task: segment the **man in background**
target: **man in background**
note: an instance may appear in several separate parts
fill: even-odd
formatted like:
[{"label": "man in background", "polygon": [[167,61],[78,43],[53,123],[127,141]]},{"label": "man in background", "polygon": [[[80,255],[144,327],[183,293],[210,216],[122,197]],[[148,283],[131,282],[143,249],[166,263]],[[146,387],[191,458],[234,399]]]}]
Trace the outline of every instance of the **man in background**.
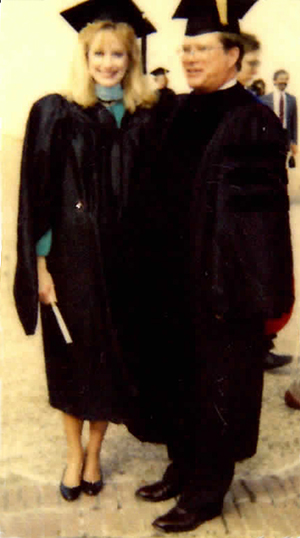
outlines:
[{"label": "man in background", "polygon": [[[242,41],[244,49],[244,55],[241,64],[241,68],[238,72],[237,79],[245,88],[254,93],[251,87],[251,83],[257,74],[259,68],[261,47],[260,43],[254,34],[242,33],[240,37]],[[292,355],[281,355],[268,351],[263,361],[264,370],[272,370],[289,364],[292,360]],[[279,90],[284,92],[288,78],[288,74],[285,72],[278,72],[274,74],[279,78],[276,83],[283,89]],[[273,94],[270,94],[265,97],[261,96],[264,103],[269,105],[273,110]],[[287,121],[288,115],[286,117],[285,124],[289,123],[290,129],[294,131],[294,121]],[[270,345],[273,346],[272,340],[276,337],[276,333],[270,335]],[[292,111],[294,107],[286,107],[286,114]],[[291,135],[291,138],[295,138],[295,134]],[[292,101],[296,101],[294,97],[292,96]],[[291,101],[287,98],[289,106]],[[296,125],[297,123],[297,114],[296,116]]]},{"label": "man in background", "polygon": [[[274,92],[268,94],[261,97],[261,101],[272,109],[279,118],[285,131],[287,147],[287,152],[292,152],[289,161],[289,165],[295,166],[295,156],[297,152],[297,105],[296,98],[292,95],[286,92],[286,90],[289,80],[289,74],[285,69],[280,69],[274,73],[273,79],[274,83]],[[264,366],[265,370],[271,370],[289,364],[292,360],[292,356],[288,355],[279,355],[269,352],[264,359]]]},{"label": "man in background", "polygon": [[287,148],[295,159],[298,150],[297,145],[297,104],[295,96],[291,95],[285,91],[289,82],[289,74],[285,69],[280,69],[274,73],[273,79],[275,88],[273,92],[262,97],[262,101],[272,109],[279,118],[286,132],[287,144]]},{"label": "man in background", "polygon": [[245,87],[251,86],[250,85],[257,73],[260,65],[260,50],[261,48],[260,43],[254,35],[246,33],[242,33],[241,37],[244,49],[244,54],[241,65],[241,68],[237,75],[237,80]]},{"label": "man in background", "polygon": [[153,70],[149,73],[153,76],[156,88],[158,92],[160,97],[160,101],[163,106],[169,102],[172,103],[175,92],[168,87],[169,82],[167,74],[169,70],[163,67],[159,67]]}]

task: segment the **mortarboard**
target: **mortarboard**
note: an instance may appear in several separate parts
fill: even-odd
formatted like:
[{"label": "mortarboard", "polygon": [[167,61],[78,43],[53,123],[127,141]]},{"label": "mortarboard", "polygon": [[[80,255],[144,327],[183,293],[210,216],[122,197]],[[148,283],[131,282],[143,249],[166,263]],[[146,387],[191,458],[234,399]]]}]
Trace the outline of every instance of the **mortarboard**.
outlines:
[{"label": "mortarboard", "polygon": [[98,20],[108,20],[114,22],[124,22],[132,26],[137,36],[142,38],[142,52],[144,67],[145,71],[146,43],[146,36],[157,31],[155,28],[147,19],[132,0],[86,0],[60,13],[65,20],[78,32],[88,24]]},{"label": "mortarboard", "polygon": [[165,68],[161,67],[159,67],[155,69],[150,72],[150,74],[154,76],[165,75],[170,72],[169,71],[169,70]]},{"label": "mortarboard", "polygon": [[258,0],[228,0],[227,13],[229,27],[233,27],[235,24],[239,28],[238,20],[241,20],[244,16]]},{"label": "mortarboard", "polygon": [[188,20],[185,35],[193,36],[205,33],[220,31],[235,33],[240,33],[239,26],[239,21],[254,4],[258,0],[182,0],[175,13],[172,18],[185,18]]}]

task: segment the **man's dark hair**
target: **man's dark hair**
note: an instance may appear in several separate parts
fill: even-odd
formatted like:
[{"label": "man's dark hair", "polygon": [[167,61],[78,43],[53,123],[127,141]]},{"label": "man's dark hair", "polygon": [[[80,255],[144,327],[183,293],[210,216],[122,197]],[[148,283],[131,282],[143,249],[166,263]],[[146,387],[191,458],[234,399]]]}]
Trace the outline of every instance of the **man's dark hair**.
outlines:
[{"label": "man's dark hair", "polygon": [[241,69],[241,65],[244,53],[244,45],[240,35],[231,33],[224,32],[220,32],[220,41],[225,51],[229,51],[231,49],[236,47],[238,48],[240,52],[239,57],[236,63],[236,67],[238,71]]},{"label": "man's dark hair", "polygon": [[283,69],[279,69],[281,70],[278,70],[274,73],[273,77],[273,81],[277,81],[275,80],[279,77],[277,76],[284,75],[288,75],[289,77],[289,73],[285,70]]},{"label": "man's dark hair", "polygon": [[261,49],[261,45],[255,35],[246,33],[241,33],[240,36],[240,40],[241,38],[244,48],[244,54],[251,52],[259,51]]}]

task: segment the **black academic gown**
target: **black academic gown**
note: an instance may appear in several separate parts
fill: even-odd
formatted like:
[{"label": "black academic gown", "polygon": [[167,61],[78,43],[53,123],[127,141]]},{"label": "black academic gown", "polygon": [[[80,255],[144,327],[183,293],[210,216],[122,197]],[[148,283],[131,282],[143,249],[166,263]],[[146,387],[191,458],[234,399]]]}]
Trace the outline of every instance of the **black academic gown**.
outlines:
[{"label": "black academic gown", "polygon": [[18,225],[18,258],[14,290],[17,309],[26,334],[34,334],[38,312],[38,290],[35,246],[40,237],[51,228],[53,232],[52,248],[47,258],[47,266],[54,280],[59,307],[73,340],[72,344],[65,343],[50,306],[41,305],[45,359],[50,402],[52,406],[83,419],[120,421],[132,414],[135,389],[123,360],[118,335],[118,331],[130,292],[126,282],[124,262],[126,258],[123,221],[126,210],[130,179],[137,151],[141,150],[145,134],[149,130],[150,111],[139,109],[133,115],[126,112],[119,130],[112,115],[100,104],[85,109],[55,93],[41,99],[33,105],[28,121],[23,152]]},{"label": "black academic gown", "polygon": [[[232,88],[211,94],[177,96],[177,103],[162,135],[161,152],[155,154],[158,166],[145,186],[145,196],[140,197],[139,203],[142,208],[139,220],[145,215],[139,246],[140,252],[138,270],[145,309],[140,301],[139,307],[144,313],[144,322],[140,324],[141,350],[145,340],[149,346],[144,352],[143,363],[138,364],[142,398],[141,405],[143,420],[129,424],[129,430],[142,440],[167,443],[172,460],[184,467],[191,466],[186,476],[196,476],[196,467],[206,468],[209,482],[227,470],[218,464],[221,460],[229,462],[227,488],[232,472],[232,462],[255,454],[257,444],[262,391],[262,359],[269,345],[264,335],[265,320],[279,317],[290,310],[293,300],[292,263],[284,140],[282,129],[275,115],[257,101],[238,84]],[[205,477],[199,475],[199,482],[205,483]]]}]

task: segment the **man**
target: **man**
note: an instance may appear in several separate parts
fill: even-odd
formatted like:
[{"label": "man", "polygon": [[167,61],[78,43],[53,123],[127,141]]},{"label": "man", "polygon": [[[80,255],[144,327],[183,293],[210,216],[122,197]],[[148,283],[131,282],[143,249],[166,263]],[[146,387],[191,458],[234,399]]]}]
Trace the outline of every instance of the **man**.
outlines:
[{"label": "man", "polygon": [[242,61],[241,68],[237,75],[237,80],[245,87],[249,87],[258,71],[260,63],[260,44],[256,37],[252,34],[242,33],[241,36],[244,48],[244,55]]},{"label": "man", "polygon": [[262,101],[271,108],[280,119],[286,132],[288,149],[291,153],[294,158],[298,152],[297,143],[298,134],[297,131],[297,104],[295,96],[285,92],[289,81],[289,74],[285,69],[280,69],[274,73],[273,79],[275,88],[274,87],[274,92],[268,94],[262,97]]},{"label": "man", "polygon": [[[256,74],[257,74],[260,63],[260,56],[261,46],[259,41],[254,35],[246,33],[242,33],[241,38],[244,50],[244,53],[241,64],[241,68],[237,74],[237,79],[243,86],[251,91],[255,94],[255,91],[251,84]],[[265,370],[270,370],[287,365],[292,361],[292,356],[288,355],[281,355],[275,354],[270,351],[269,350],[263,360],[263,366]],[[275,333],[270,336],[270,345],[273,347],[272,339],[276,337]],[[263,80],[258,80],[257,82],[264,84]],[[264,93],[264,90],[260,95],[261,97]]]},{"label": "man", "polygon": [[153,521],[155,527],[166,532],[181,532],[194,529],[203,522],[221,514],[224,497],[233,478],[235,461],[251,456],[256,452],[261,404],[263,375],[262,360],[268,347],[264,326],[268,318],[277,318],[289,311],[293,302],[292,271],[284,140],[282,128],[276,116],[235,81],[241,61],[242,47],[236,20],[242,16],[237,12],[231,26],[223,27],[215,2],[189,2],[189,12],[180,4],[175,17],[189,17],[182,53],[183,68],[192,93],[178,97],[171,115],[166,121],[160,153],[156,152],[157,169],[152,174],[140,213],[140,222],[133,229],[141,234],[138,276],[143,284],[140,290],[140,317],[144,317],[144,348],[135,373],[140,382],[140,423],[129,424],[130,431],[142,440],[166,443],[171,462],[162,479],[137,491],[137,496],[146,501],[157,502],[179,496],[177,504],[167,513]]},{"label": "man", "polygon": [[[237,74],[237,80],[245,87],[254,93],[251,86],[254,76],[257,74],[260,63],[260,54],[261,46],[259,41],[254,35],[246,33],[242,33],[241,38],[244,50],[244,53],[241,64],[241,68]],[[279,355],[272,352],[269,350],[263,360],[263,366],[265,370],[272,370],[289,364],[292,360],[292,356],[288,355]],[[272,340],[277,336],[273,333],[270,337],[270,344],[272,348],[273,346]]]},{"label": "man", "polygon": [[168,81],[167,73],[169,73],[168,69],[161,67],[159,67],[153,70],[149,73],[153,76],[155,82],[156,88],[159,94],[160,106],[164,107],[173,106],[173,99],[176,93],[172,89],[168,87],[169,79]]},{"label": "man", "polygon": [[[297,147],[297,107],[296,98],[285,91],[289,80],[289,73],[282,69],[275,72],[273,78],[275,87],[274,92],[261,97],[261,101],[270,107],[276,114],[279,118],[285,130],[287,145],[287,150],[291,152],[292,157],[294,160],[298,150]],[[269,351],[264,360],[264,370],[270,370],[287,365],[292,361],[292,355],[280,355],[270,352]]]},{"label": "man", "polygon": [[[168,69],[161,67],[155,68],[157,69],[152,70],[150,74],[154,77],[154,79],[157,90],[161,91],[165,89],[169,89],[168,86],[169,81],[166,73],[170,73]],[[174,94],[174,93],[171,89],[170,91]]]}]

